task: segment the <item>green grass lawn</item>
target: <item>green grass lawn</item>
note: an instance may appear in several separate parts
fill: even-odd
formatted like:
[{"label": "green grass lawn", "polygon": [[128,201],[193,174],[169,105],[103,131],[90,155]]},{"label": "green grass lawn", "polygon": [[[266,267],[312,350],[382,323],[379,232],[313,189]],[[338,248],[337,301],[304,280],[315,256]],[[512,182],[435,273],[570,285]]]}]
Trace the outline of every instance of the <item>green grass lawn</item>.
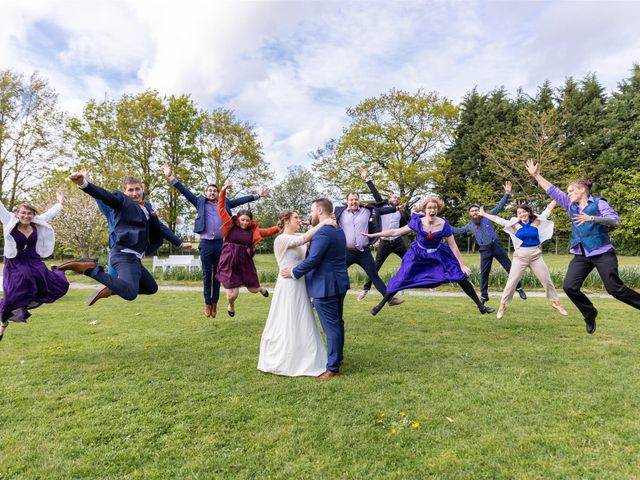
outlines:
[{"label": "green grass lawn", "polygon": [[596,335],[588,336],[577,310],[565,301],[570,317],[559,317],[544,299],[515,300],[503,321],[480,315],[468,299],[411,297],[401,306],[385,309],[375,318],[367,313],[377,296],[359,305],[352,294],[346,300],[346,339],[344,375],[323,383],[311,378],[283,378],[256,371],[260,337],[270,301],[256,295],[240,295],[236,317],[202,318],[200,292],[164,292],[128,303],[111,297],[90,308],[83,304],[88,291],[73,290],[58,303],[38,308],[27,325],[11,325],[0,345],[2,385],[0,479],[240,478],[317,479],[388,479],[638,478],[640,470],[640,312],[613,300],[594,299],[601,313]]}]

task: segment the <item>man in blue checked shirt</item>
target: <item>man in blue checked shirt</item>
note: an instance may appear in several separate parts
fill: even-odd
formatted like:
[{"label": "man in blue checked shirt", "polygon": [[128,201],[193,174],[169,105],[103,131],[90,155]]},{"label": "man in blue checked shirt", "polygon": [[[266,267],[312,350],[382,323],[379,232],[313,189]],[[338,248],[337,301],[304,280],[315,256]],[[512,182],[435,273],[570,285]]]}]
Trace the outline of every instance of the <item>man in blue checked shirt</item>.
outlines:
[{"label": "man in blue checked shirt", "polygon": [[[480,215],[480,205],[470,205],[469,214],[472,220],[463,227],[452,227],[454,235],[466,233],[471,233],[475,236],[480,252],[480,285],[481,299],[484,304],[489,300],[488,292],[488,283],[493,259],[496,259],[508,273],[511,267],[511,262],[493,227],[492,222]],[[506,182],[504,186],[505,193],[497,206],[488,212],[492,215],[496,215],[503,210],[509,198],[512,187],[511,182]],[[520,281],[516,288],[519,295],[523,300],[527,299],[526,294],[522,288]]]}]

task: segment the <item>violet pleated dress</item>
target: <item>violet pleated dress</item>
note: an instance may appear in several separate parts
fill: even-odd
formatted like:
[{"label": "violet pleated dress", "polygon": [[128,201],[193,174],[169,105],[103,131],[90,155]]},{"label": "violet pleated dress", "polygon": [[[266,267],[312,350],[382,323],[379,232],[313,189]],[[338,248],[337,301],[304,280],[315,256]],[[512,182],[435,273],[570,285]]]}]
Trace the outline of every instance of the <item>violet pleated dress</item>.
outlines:
[{"label": "violet pleated dress", "polygon": [[411,219],[408,225],[416,234],[417,238],[412,244],[402,260],[399,270],[389,281],[387,285],[387,292],[392,293],[411,288],[434,288],[445,283],[459,282],[468,277],[461,269],[459,263],[448,245],[443,240],[453,234],[450,223],[445,219],[442,230],[434,233],[424,232],[422,225],[422,215],[412,214]]},{"label": "violet pleated dress", "polygon": [[16,226],[10,233],[15,240],[18,252],[15,258],[5,258],[3,274],[3,297],[0,301],[0,318],[4,321],[24,322],[32,315],[28,310],[39,307],[42,303],[52,303],[66,294],[69,288],[69,283],[63,271],[53,271],[48,269],[36,250],[38,232],[35,224],[32,233],[28,238]]}]

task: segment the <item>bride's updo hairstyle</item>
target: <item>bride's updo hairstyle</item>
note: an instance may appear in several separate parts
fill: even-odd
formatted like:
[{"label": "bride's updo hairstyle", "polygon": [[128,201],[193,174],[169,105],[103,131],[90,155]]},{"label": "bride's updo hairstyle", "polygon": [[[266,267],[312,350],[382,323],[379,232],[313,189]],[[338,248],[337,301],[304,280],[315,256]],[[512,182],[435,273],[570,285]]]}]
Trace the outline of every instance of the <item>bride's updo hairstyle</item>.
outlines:
[{"label": "bride's updo hairstyle", "polygon": [[290,209],[289,209],[280,213],[278,219],[277,226],[279,227],[280,231],[284,231],[285,223],[289,221],[290,221],[292,216],[297,211]]},{"label": "bride's updo hairstyle", "polygon": [[429,195],[431,196],[426,197],[424,201],[415,209],[415,212],[420,213],[425,213],[427,205],[430,203],[435,203],[438,207],[438,212],[444,208],[444,201],[438,197],[434,195]]}]

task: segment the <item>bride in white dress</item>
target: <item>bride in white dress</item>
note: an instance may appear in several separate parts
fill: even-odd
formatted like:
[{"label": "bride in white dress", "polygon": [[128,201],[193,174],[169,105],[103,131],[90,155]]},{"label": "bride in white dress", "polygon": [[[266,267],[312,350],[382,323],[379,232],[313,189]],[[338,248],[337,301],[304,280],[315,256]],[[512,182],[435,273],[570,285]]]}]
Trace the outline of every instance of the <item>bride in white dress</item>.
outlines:
[{"label": "bride in white dress", "polygon": [[[327,352],[317,325],[310,300],[307,294],[305,279],[284,278],[278,275],[268,316],[261,340],[259,358],[257,367],[260,371],[287,376],[317,376],[326,371]],[[306,244],[320,227],[328,224],[335,226],[335,220],[325,220],[302,235],[296,233],[302,224],[298,213],[290,210],[282,213],[278,223],[283,233],[278,236],[274,243],[274,253],[280,269],[286,266],[295,266],[305,258]]]}]

